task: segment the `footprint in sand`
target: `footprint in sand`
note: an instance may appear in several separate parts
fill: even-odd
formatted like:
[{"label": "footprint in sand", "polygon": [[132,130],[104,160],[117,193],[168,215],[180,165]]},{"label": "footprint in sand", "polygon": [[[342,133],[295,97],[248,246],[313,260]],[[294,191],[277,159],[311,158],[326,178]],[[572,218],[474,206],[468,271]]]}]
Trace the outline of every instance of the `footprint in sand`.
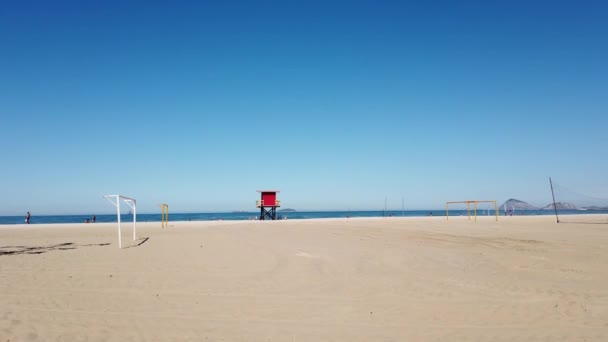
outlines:
[{"label": "footprint in sand", "polygon": [[320,258],[317,256],[315,256],[305,252],[299,251],[301,252],[298,252],[294,255],[301,257],[310,258],[314,258],[312,259]]}]

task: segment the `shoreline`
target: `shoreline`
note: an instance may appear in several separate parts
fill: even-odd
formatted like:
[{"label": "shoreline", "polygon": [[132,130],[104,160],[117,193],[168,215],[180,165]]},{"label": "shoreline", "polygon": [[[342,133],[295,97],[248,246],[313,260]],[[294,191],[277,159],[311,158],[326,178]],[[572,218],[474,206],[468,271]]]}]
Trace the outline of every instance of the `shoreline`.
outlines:
[{"label": "shoreline", "polygon": [[[299,223],[304,222],[313,222],[322,223],[327,222],[372,221],[383,221],[390,220],[394,221],[423,220],[435,221],[439,220],[448,221],[445,215],[441,216],[407,216],[373,217],[350,217],[314,218],[301,218],[277,220],[243,220],[233,219],[203,220],[173,221],[169,220],[169,224],[215,226],[219,225],[240,224],[279,224],[283,222]],[[62,223],[0,224],[0,229],[15,228],[23,229],[26,228],[56,228],[77,227],[84,228],[88,227],[113,226],[117,226],[117,222],[108,222],[86,223],[81,222],[77,223]],[[515,215],[513,216],[498,216],[498,223],[504,220],[510,220],[520,218],[548,218],[554,221],[555,215]],[[602,216],[608,217],[608,214],[570,214],[568,215],[562,215],[570,218],[596,218]],[[161,223],[160,219],[159,221],[136,221],[137,227],[157,225]],[[479,222],[495,222],[495,216],[479,215],[477,217]],[[467,215],[450,215],[449,220],[459,220],[466,219]],[[127,228],[132,226],[132,221],[121,221],[121,226]],[[474,216],[471,215],[471,222],[474,222]]]},{"label": "shoreline", "polygon": [[[297,220],[334,219],[347,218],[356,219],[365,218],[386,218],[413,217],[417,218],[426,217],[446,217],[445,210],[416,210],[398,211],[314,211],[306,212],[292,212],[278,215],[278,219]],[[256,221],[260,212],[243,214],[239,213],[169,213],[169,221],[177,222],[236,221],[240,222],[249,220]],[[49,224],[75,224],[86,223],[85,221],[92,221],[93,214],[85,215],[36,215],[32,217],[30,225]],[[604,215],[608,216],[608,211],[591,211],[571,210],[558,213],[562,217],[570,217],[580,215],[585,216]],[[549,216],[555,216],[554,211],[536,210],[515,212],[513,216],[518,217]],[[25,225],[24,218],[20,216],[0,216],[0,226],[7,225]],[[137,213],[137,223],[152,222],[161,222],[161,213],[147,214]],[[109,214],[96,214],[98,223],[104,223],[117,222],[116,213]],[[467,210],[451,210],[449,217],[455,217],[467,216]],[[488,210],[477,210],[477,217],[494,217],[493,212],[490,216]],[[120,221],[127,222],[132,220],[132,215],[122,213]],[[499,210],[499,218],[511,217]],[[474,211],[469,212],[472,216]]]}]

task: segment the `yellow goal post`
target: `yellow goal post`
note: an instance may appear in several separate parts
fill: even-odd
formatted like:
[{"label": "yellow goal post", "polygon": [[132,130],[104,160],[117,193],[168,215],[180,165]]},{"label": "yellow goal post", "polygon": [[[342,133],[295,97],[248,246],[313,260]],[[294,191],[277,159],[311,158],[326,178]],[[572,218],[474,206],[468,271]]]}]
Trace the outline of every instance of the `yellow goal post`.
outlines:
[{"label": "yellow goal post", "polygon": [[469,200],[465,201],[454,201],[446,202],[446,220],[449,220],[449,205],[452,204],[466,204],[467,206],[467,214],[469,221],[471,218],[471,204],[473,204],[474,214],[474,218],[476,222],[477,220],[477,204],[482,203],[492,203],[494,204],[495,214],[496,221],[498,221],[498,210],[496,202],[496,200]]},{"label": "yellow goal post", "polygon": [[166,204],[161,204],[161,213],[162,211],[161,218],[161,228],[168,227],[169,211],[169,206]]}]

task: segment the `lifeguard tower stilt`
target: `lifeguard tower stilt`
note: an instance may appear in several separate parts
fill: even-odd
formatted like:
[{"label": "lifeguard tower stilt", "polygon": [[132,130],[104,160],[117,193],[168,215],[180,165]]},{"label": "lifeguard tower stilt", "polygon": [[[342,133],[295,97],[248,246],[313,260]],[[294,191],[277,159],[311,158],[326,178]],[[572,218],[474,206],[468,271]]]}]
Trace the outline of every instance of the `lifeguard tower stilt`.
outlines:
[{"label": "lifeguard tower stilt", "polygon": [[261,199],[256,202],[256,207],[260,209],[260,215],[259,220],[266,220],[264,219],[276,220],[276,208],[280,206],[280,201],[276,199],[276,194],[280,191],[276,190],[258,190],[257,192],[261,193]]}]

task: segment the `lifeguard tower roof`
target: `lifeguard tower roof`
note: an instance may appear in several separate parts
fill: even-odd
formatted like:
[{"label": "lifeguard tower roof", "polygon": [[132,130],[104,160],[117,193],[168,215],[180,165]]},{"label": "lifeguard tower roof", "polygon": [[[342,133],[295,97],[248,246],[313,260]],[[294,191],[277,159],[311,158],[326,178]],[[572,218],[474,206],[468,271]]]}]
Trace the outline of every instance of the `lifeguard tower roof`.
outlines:
[{"label": "lifeguard tower roof", "polygon": [[257,190],[257,192],[264,193],[277,193],[281,191],[279,190]]}]

